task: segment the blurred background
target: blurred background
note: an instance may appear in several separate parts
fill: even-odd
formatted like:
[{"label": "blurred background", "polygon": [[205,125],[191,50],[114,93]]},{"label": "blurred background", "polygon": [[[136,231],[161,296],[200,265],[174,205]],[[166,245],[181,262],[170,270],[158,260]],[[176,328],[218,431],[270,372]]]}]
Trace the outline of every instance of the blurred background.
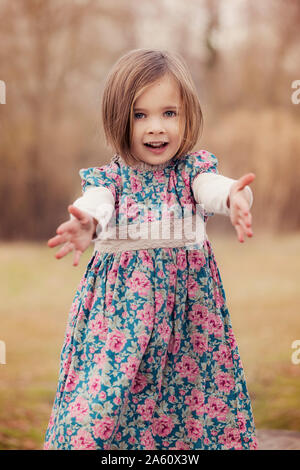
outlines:
[{"label": "blurred background", "polygon": [[107,74],[117,59],[129,50],[142,47],[167,49],[181,54],[189,66],[198,90],[204,116],[203,134],[196,148],[206,149],[218,157],[220,173],[236,179],[250,170],[257,175],[252,185],[254,200],[252,209],[254,237],[240,244],[228,218],[214,215],[209,222],[208,231],[223,280],[234,331],[238,342],[252,403],[257,428],[300,431],[300,365],[292,361],[292,343],[300,337],[299,311],[300,189],[300,95],[294,83],[300,79],[299,65],[300,49],[299,33],[300,5],[299,0],[266,0],[262,2],[247,0],[113,0],[0,0],[0,80],[6,84],[5,103],[0,93],[0,194],[1,201],[0,248],[1,277],[0,338],[6,344],[6,364],[0,364],[0,449],[41,449],[56,390],[60,354],[69,307],[92,251],[92,247],[83,254],[79,268],[72,267],[72,254],[58,261],[46,244],[58,225],[68,218],[67,205],[81,195],[79,169],[109,163],[113,153],[105,144],[101,120],[101,94]]}]

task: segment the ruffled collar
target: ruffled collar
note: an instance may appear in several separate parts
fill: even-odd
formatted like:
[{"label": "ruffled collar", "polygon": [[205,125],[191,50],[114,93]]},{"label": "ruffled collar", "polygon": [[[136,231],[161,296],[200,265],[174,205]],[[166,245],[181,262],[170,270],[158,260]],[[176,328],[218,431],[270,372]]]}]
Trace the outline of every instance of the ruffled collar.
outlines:
[{"label": "ruffled collar", "polygon": [[175,163],[175,159],[173,158],[169,160],[166,162],[160,164],[154,165],[149,164],[143,161],[140,161],[132,165],[128,165],[123,158],[119,155],[115,155],[112,160],[117,161],[123,165],[128,167],[134,169],[141,171],[157,171],[162,170],[169,166],[171,166]]}]

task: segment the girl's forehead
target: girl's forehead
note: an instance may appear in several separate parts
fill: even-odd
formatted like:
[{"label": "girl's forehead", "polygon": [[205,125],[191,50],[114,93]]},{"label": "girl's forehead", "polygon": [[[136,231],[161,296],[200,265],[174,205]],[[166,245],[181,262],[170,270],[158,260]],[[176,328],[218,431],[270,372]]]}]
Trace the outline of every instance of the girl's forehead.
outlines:
[{"label": "girl's forehead", "polygon": [[150,105],[153,104],[154,100],[163,101],[168,101],[170,105],[178,106],[181,101],[180,89],[176,81],[173,77],[167,75],[160,78],[143,89],[139,92],[135,102],[135,107],[138,107],[139,105],[146,104]]}]

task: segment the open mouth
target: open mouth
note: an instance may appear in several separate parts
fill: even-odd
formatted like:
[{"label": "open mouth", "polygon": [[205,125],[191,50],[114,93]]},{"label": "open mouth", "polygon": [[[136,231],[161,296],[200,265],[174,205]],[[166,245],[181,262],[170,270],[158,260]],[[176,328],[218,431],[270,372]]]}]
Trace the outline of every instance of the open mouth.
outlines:
[{"label": "open mouth", "polygon": [[148,147],[153,148],[153,149],[166,147],[168,144],[168,142],[151,142],[143,144]]}]

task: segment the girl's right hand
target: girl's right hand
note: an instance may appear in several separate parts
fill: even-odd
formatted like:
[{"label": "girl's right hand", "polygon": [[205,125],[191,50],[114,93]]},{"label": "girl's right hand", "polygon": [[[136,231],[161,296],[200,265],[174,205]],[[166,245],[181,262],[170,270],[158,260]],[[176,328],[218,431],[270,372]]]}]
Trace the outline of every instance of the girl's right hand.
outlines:
[{"label": "girl's right hand", "polygon": [[70,205],[68,208],[69,213],[76,217],[63,223],[56,230],[57,235],[54,237],[48,240],[48,246],[52,248],[62,244],[64,244],[55,256],[58,260],[74,250],[75,252],[74,257],[73,266],[78,266],[81,254],[87,249],[91,242],[96,229],[96,221],[93,217],[77,208],[76,206]]}]

